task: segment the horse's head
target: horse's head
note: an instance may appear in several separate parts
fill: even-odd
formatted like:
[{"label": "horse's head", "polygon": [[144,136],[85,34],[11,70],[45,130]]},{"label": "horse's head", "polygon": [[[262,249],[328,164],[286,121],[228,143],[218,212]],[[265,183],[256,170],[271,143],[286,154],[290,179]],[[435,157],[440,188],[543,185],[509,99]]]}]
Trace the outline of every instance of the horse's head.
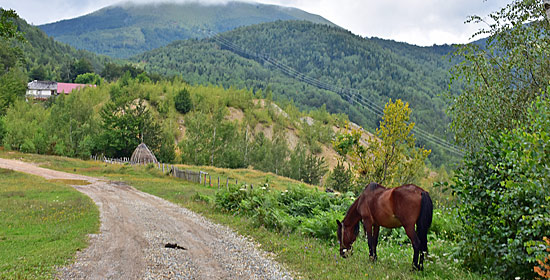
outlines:
[{"label": "horse's head", "polygon": [[341,257],[346,258],[347,256],[352,254],[352,245],[356,238],[359,233],[359,222],[354,226],[350,226],[346,227],[344,224],[337,220],[338,229],[337,233],[338,239],[340,246],[340,253]]}]

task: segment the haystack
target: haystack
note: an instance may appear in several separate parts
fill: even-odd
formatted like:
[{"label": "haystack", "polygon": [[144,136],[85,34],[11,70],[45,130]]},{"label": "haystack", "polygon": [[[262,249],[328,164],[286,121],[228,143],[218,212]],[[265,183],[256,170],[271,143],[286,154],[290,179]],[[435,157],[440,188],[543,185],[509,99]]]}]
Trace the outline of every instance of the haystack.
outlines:
[{"label": "haystack", "polygon": [[158,163],[158,162],[155,156],[148,148],[145,143],[141,143],[135,150],[132,155],[130,159],[130,162],[134,164],[143,164],[154,163]]}]

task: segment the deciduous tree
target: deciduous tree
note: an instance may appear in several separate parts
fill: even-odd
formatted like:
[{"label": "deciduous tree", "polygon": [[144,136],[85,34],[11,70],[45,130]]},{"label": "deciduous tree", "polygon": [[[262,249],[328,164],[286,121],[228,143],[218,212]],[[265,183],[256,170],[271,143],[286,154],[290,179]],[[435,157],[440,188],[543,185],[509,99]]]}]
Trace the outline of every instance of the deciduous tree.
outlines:
[{"label": "deciduous tree", "polygon": [[419,147],[415,147],[415,138],[412,132],[414,126],[414,122],[410,122],[410,117],[411,110],[407,104],[398,99],[395,103],[390,100],[385,106],[384,115],[379,127],[376,131],[376,137],[367,138],[365,145],[362,142],[364,132],[360,129],[353,129],[347,133],[339,135],[333,144],[338,153],[344,157],[349,155],[353,164],[353,168],[362,180],[368,182],[377,182],[384,185],[399,185],[407,183],[414,183],[424,174],[425,160],[431,151]]}]

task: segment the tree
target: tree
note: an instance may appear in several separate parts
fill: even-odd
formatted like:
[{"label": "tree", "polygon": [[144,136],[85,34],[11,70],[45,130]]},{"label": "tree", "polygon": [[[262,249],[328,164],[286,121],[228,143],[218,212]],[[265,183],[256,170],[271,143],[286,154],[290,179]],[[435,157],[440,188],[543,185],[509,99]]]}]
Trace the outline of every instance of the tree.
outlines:
[{"label": "tree", "polygon": [[101,85],[102,80],[100,76],[98,74],[94,73],[83,73],[85,74],[81,74],[76,77],[74,82],[76,83],[85,84],[90,84]]},{"label": "tree", "polygon": [[339,191],[343,193],[354,190],[352,188],[353,172],[348,168],[346,168],[343,161],[339,160],[336,166],[331,172],[327,181],[327,187],[331,189]]},{"label": "tree", "polygon": [[187,113],[191,110],[193,105],[192,102],[189,91],[185,88],[178,92],[174,98],[174,99],[176,110],[183,114]]},{"label": "tree", "polygon": [[99,142],[98,146],[103,153],[110,157],[129,157],[138,144],[144,142],[155,154],[159,151],[163,143],[161,127],[153,118],[145,103],[141,100],[135,101],[128,101],[120,105],[110,102],[104,106],[100,114],[102,119],[102,125],[103,132],[98,138]]},{"label": "tree", "polygon": [[513,129],[523,122],[532,103],[543,91],[550,80],[550,50],[549,22],[544,19],[544,10],[541,1],[524,0],[515,1],[489,16],[492,22],[488,22],[479,16],[471,16],[468,22],[486,22],[489,28],[481,30],[473,35],[489,35],[485,45],[471,44],[463,45],[453,55],[461,62],[452,69],[451,87],[457,85],[462,88],[460,95],[449,95],[452,105],[447,109],[452,121],[451,127],[455,134],[457,142],[470,151],[474,152],[490,142],[491,138],[506,129]]},{"label": "tree", "polygon": [[32,80],[46,80],[47,78],[47,74],[45,69],[43,65],[38,65],[40,66],[33,67],[30,72],[29,74],[29,78]]},{"label": "tree", "polygon": [[23,55],[21,49],[17,47],[12,47],[10,43],[14,40],[24,42],[23,33],[17,30],[17,25],[12,21],[18,19],[17,13],[13,10],[5,10],[0,7],[0,116],[4,115],[8,107],[12,105],[18,97],[24,96],[26,87],[26,78],[22,72],[18,69],[16,67],[19,61],[23,60]]},{"label": "tree", "polygon": [[78,60],[70,62],[66,62],[68,63],[63,67],[61,75],[64,81],[69,82],[73,82],[77,76],[82,74],[95,72],[94,71],[92,64],[89,59],[83,58]]},{"label": "tree", "polygon": [[[363,133],[361,129],[353,129],[346,133],[338,136],[333,145],[339,154],[343,157],[349,155],[353,164],[353,168],[362,181],[371,182],[377,182],[384,185],[399,185],[407,183],[413,183],[424,174],[425,160],[431,151],[419,147],[415,147],[415,140],[414,136],[411,132],[415,124],[409,121],[411,110],[407,104],[398,99],[394,104],[391,100],[385,105],[383,118],[380,124],[380,128],[376,130],[376,137],[371,137],[363,141]],[[361,143],[366,141],[365,145]]]},{"label": "tree", "polygon": [[[522,278],[534,278],[535,257],[530,251],[529,243],[539,241],[550,229],[550,212],[547,205],[550,200],[549,173],[550,151],[548,147],[550,131],[549,105],[547,84],[550,79],[549,50],[550,45],[549,22],[543,19],[544,13],[542,1],[523,0],[515,1],[488,17],[494,21],[489,23],[488,28],[475,33],[490,35],[485,46],[464,46],[455,53],[462,61],[454,70],[453,83],[459,83],[463,88],[460,96],[452,96],[452,104],[448,110],[457,139],[467,150],[463,165],[455,174],[451,187],[457,198],[457,204],[464,230],[458,252],[466,265],[474,270],[488,272],[503,278],[518,276]],[[472,16],[469,21],[479,22],[484,20],[478,16]]]},{"label": "tree", "polygon": [[468,156],[465,160],[464,166],[457,171],[451,187],[456,195],[460,216],[463,221],[463,231],[460,244],[457,248],[466,265],[476,270],[486,272],[505,278],[511,275],[527,279],[534,279],[535,253],[542,248],[535,246],[530,248],[529,243],[536,240],[542,242],[542,237],[550,232],[550,210],[547,205],[550,200],[550,144],[550,100],[539,98],[534,107],[530,105],[524,126],[511,130],[506,130],[491,138],[479,151]]},{"label": "tree", "polygon": [[10,39],[15,39],[20,41],[24,41],[23,34],[17,29],[17,25],[12,21],[18,18],[17,13],[13,10],[7,10],[0,8],[0,38],[9,40]]},{"label": "tree", "polygon": [[74,72],[75,77],[82,74],[95,72],[94,71],[91,61],[85,58],[81,58],[83,59],[80,59],[73,64]]},{"label": "tree", "polygon": [[16,100],[14,104],[7,111],[5,116],[3,117],[5,133],[3,139],[3,146],[7,149],[19,150],[28,153],[44,153],[47,148],[46,132],[44,128],[47,120],[49,116],[49,112],[43,108],[40,104],[30,104],[22,100]]},{"label": "tree", "polygon": [[106,63],[101,73],[101,76],[105,78],[105,79],[109,81],[113,81],[117,79],[123,75],[124,73],[122,69],[122,67],[120,67],[113,63]]},{"label": "tree", "polygon": [[0,76],[0,116],[5,114],[7,109],[18,99],[24,97],[27,88],[25,75],[18,69],[14,68]]}]

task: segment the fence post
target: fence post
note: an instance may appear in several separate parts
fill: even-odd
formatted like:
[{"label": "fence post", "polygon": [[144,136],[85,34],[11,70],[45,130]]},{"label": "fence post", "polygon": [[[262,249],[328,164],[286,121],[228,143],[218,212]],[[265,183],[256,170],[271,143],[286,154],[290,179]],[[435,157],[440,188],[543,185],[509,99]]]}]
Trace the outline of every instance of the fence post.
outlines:
[{"label": "fence post", "polygon": [[220,179],[218,175],[218,191],[220,188]]},{"label": "fence post", "polygon": [[164,171],[162,171],[164,175],[165,171],[165,165],[163,162],[162,166],[162,170]]},{"label": "fence post", "polygon": [[206,173],[204,173],[204,184],[206,187]]},{"label": "fence post", "polygon": [[226,188],[228,191],[228,186],[229,178],[227,178],[226,184]]},{"label": "fence post", "polygon": [[211,175],[209,175],[209,187],[213,186],[212,185],[211,180]]},{"label": "fence post", "polygon": [[238,179],[234,179],[236,180],[236,183],[234,184],[238,185]]}]

